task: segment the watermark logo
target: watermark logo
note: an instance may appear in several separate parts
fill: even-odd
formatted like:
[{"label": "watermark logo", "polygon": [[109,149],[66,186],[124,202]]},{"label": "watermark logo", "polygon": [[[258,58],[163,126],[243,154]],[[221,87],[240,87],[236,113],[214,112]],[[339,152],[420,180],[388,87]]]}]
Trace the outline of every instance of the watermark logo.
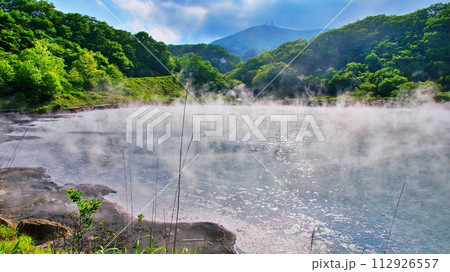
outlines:
[{"label": "watermark logo", "polygon": [[171,117],[172,113],[165,111],[155,107],[147,106],[143,106],[127,116],[126,123],[126,141],[131,144],[134,144],[139,147],[144,148],[152,152],[154,151],[155,147],[154,131],[157,126],[165,122],[165,132],[162,136],[157,139],[157,145],[161,145],[163,143],[171,137],[171,123],[166,120]]},{"label": "watermark logo", "polygon": [[[219,114],[192,114],[192,123],[186,125],[192,125],[192,140],[195,142],[210,140],[223,140],[231,142],[247,142],[251,140],[259,142],[266,142],[268,137],[267,131],[276,132],[279,137],[279,142],[285,142],[290,141],[301,142],[306,138],[315,138],[319,142],[324,142],[325,138],[320,128],[313,115],[307,115],[302,118],[292,114],[280,114],[260,115],[252,117],[245,114],[238,115],[234,114],[227,115]],[[169,119],[173,114],[155,107],[148,106],[144,106],[127,115],[126,126],[126,141],[139,147],[144,148],[152,152],[160,145],[166,141],[172,136],[171,131],[172,127]],[[162,136],[155,138],[155,129],[159,127],[158,133],[163,128],[165,129]],[[260,129],[264,127],[267,129]]]},{"label": "watermark logo", "polygon": [[[200,115],[193,115],[192,121],[193,127],[193,141],[200,141],[201,139],[222,137],[223,138],[227,137],[227,140],[233,142],[247,142],[253,138],[257,141],[262,142],[268,141],[265,134],[261,131],[260,126],[266,121],[275,124],[280,123],[277,130],[280,142],[286,142],[289,140],[288,131],[289,122],[294,123],[302,122],[295,136],[294,141],[298,142],[302,142],[305,137],[315,137],[317,141],[324,143],[325,139],[313,115],[307,115],[300,121],[297,115],[282,114],[262,115],[257,116],[254,120],[248,115],[228,115],[227,118],[222,115],[212,115],[204,114]],[[238,138],[238,130],[244,130],[245,134],[242,138]],[[225,124],[224,119],[228,121],[228,128]],[[245,125],[238,126],[238,121]],[[228,133],[223,132],[227,129]],[[207,126],[202,125],[204,122]]]}]

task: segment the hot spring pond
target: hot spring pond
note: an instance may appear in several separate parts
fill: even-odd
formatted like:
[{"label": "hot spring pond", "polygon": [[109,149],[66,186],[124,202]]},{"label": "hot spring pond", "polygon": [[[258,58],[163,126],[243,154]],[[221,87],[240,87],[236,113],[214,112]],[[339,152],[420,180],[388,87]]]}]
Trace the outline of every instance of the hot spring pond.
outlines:
[{"label": "hot spring pond", "polygon": [[[312,107],[265,105],[246,106],[202,105],[188,105],[184,133],[183,169],[181,183],[181,205],[180,220],[185,221],[208,221],[222,224],[237,235],[237,250],[247,253],[383,253],[394,213],[403,184],[404,186],[386,253],[450,253],[450,206],[449,202],[450,112],[445,106],[432,104],[414,108],[392,109],[359,106],[347,107]],[[153,152],[126,141],[127,117],[138,108],[126,108],[42,117],[28,122],[16,122],[6,128],[5,121],[0,124],[2,137],[10,137],[11,141],[0,141],[0,166],[6,165],[25,129],[27,137],[20,144],[12,167],[45,167],[55,183],[95,183],[104,184],[120,192],[108,197],[133,214],[143,213],[147,219],[154,217],[161,221],[171,221],[179,161],[182,112],[182,106],[157,106],[171,115],[153,131],[155,143]],[[165,126],[170,123],[170,137],[158,144],[157,140],[168,134]],[[314,230],[313,248],[310,240]]]}]

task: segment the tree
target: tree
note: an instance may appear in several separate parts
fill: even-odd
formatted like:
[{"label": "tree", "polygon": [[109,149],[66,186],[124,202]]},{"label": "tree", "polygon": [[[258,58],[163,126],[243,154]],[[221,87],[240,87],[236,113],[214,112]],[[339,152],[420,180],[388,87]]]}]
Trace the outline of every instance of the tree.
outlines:
[{"label": "tree", "polygon": [[218,45],[212,44],[207,45],[205,44],[197,44],[193,45],[169,45],[168,48],[173,56],[180,57],[188,53],[194,53],[199,55],[205,60],[209,61],[213,67],[217,68],[221,73],[226,73],[234,69],[241,61],[241,57],[234,55],[230,53],[224,48]]},{"label": "tree", "polygon": [[118,82],[123,79],[123,75],[116,65],[109,64],[107,59],[99,53],[95,53],[87,50],[83,50],[79,56],[77,60],[74,61],[68,77],[70,82],[76,87],[80,88],[86,91],[90,91],[97,87],[100,83],[104,83],[108,84],[112,82]]},{"label": "tree", "polygon": [[[298,90],[299,81],[297,77],[298,72],[288,66],[283,62],[277,62],[261,66],[257,71],[252,81],[252,85],[258,90],[265,88],[269,91],[270,90],[277,90],[277,95],[280,97],[295,97]],[[280,74],[281,70],[283,72]]]},{"label": "tree", "polygon": [[401,73],[398,69],[388,68],[384,68],[374,73],[374,80],[377,86],[377,90],[376,95],[384,97],[390,97],[392,92],[398,88],[402,84],[408,82],[407,78],[401,75]]},{"label": "tree", "polygon": [[219,72],[217,68],[213,67],[209,61],[205,61],[198,55],[193,53],[189,53],[184,55],[176,60],[177,66],[181,73],[184,79],[192,79],[192,83],[198,87],[203,87],[201,86],[208,85],[209,90],[218,90],[227,88],[231,87],[231,81],[224,75]]},{"label": "tree", "polygon": [[[253,84],[259,84],[264,76],[260,69],[264,71],[272,64],[280,62],[288,63],[296,57],[290,66],[303,78],[313,79],[320,83],[325,83],[328,89],[328,94],[336,95],[342,92],[352,92],[356,90],[369,93],[374,92],[374,85],[376,95],[383,96],[390,96],[392,91],[396,90],[398,85],[410,80],[421,81],[430,79],[448,88],[450,84],[450,58],[448,53],[450,49],[450,30],[449,26],[450,18],[450,3],[433,5],[427,8],[402,16],[375,16],[320,34],[306,50],[304,41],[300,40],[284,44],[272,51],[265,52],[238,65],[236,69],[229,73],[231,77],[241,81],[250,87],[258,88]],[[273,89],[266,93],[284,91]]]},{"label": "tree", "polygon": [[0,62],[0,97],[4,97],[10,94],[11,92],[11,84],[14,80],[15,76],[15,70],[11,62],[13,61],[14,57],[14,55],[6,53],[2,54],[0,54],[1,57]]},{"label": "tree", "polygon": [[54,96],[56,94],[63,91],[63,85],[67,85],[64,60],[55,56],[49,51],[45,41],[37,41],[35,47],[24,51],[19,56],[19,61],[15,81],[16,87],[19,91],[18,93],[22,98],[24,100],[34,106],[50,101]]},{"label": "tree", "polygon": [[140,77],[145,76],[156,76],[169,75],[175,69],[175,64],[167,47],[164,43],[160,42],[156,42],[148,33],[144,32],[140,32],[134,35],[139,42],[135,41],[134,46],[135,54],[135,58],[132,63],[135,63],[135,68],[132,76]]},{"label": "tree", "polygon": [[381,60],[375,52],[370,53],[372,54],[367,55],[365,59],[365,63],[368,67],[368,70],[373,73],[374,72],[382,68],[382,62]]}]

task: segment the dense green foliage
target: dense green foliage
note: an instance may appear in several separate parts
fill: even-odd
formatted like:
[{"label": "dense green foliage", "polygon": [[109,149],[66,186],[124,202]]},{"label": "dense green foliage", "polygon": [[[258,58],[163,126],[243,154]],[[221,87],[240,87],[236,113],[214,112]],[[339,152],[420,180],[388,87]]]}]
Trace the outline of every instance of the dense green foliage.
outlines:
[{"label": "dense green foliage", "polygon": [[[272,51],[265,52],[244,62],[220,46],[200,44],[196,45],[168,46],[155,40],[145,32],[134,34],[116,29],[91,17],[73,13],[65,14],[56,10],[50,2],[33,0],[9,0],[0,2],[0,108],[56,109],[73,106],[128,102],[135,99],[171,102],[182,94],[182,85],[191,82],[190,86],[202,91],[217,91],[233,87],[234,80],[241,81],[258,92],[264,89],[264,94],[270,94],[281,98],[311,96],[333,96],[348,92],[360,98],[379,97],[408,96],[413,86],[418,87],[427,86],[427,90],[435,93],[438,100],[445,101],[449,100],[450,72],[450,42],[449,4],[439,4],[402,16],[374,16],[322,34],[304,51],[307,41],[301,39],[286,43]],[[283,67],[302,52],[288,68]]]},{"label": "dense green foliage", "polygon": [[130,78],[126,79],[125,85],[128,90],[125,96],[134,100],[143,101],[154,101],[171,102],[175,99],[183,94],[184,90],[182,86],[171,76],[163,76],[159,77],[152,77]]},{"label": "dense green foliage", "polygon": [[66,191],[65,195],[67,195],[78,208],[78,213],[70,213],[69,216],[73,221],[73,232],[72,237],[66,240],[68,247],[67,251],[79,254],[93,249],[93,247],[96,252],[95,247],[98,245],[92,245],[93,243],[88,242],[90,231],[93,226],[94,222],[92,218],[101,206],[104,203],[97,199],[86,200],[82,199],[83,193],[79,190],[72,188]]},{"label": "dense green foliage", "polygon": [[217,68],[213,67],[209,61],[205,60],[200,56],[196,54],[192,53],[187,53],[181,57],[176,59],[176,71],[179,72],[183,79],[191,81],[196,88],[197,89],[203,88],[208,91],[212,90],[216,90],[227,89],[232,87],[232,82],[229,77],[219,72]]},{"label": "dense green foliage", "polygon": [[221,73],[225,73],[232,70],[241,62],[241,58],[237,55],[233,55],[224,48],[218,45],[194,44],[196,45],[168,45],[169,50],[173,56],[180,57],[188,53],[194,53],[200,56],[205,60],[209,61],[213,67],[217,68]]},{"label": "dense green foliage", "polygon": [[[90,17],[72,13],[66,14],[56,10],[53,5],[45,1],[29,0],[0,1],[0,108],[56,109],[73,106],[126,102],[131,99],[155,100],[169,102],[182,94],[180,90],[181,85],[168,76],[181,71],[179,79],[183,83],[194,76],[195,87],[208,90],[214,90],[231,87],[231,80],[219,72],[211,63],[223,72],[230,71],[240,62],[240,58],[231,54],[219,46],[202,45],[179,48],[180,57],[175,60],[164,43],[156,41],[144,31],[134,34],[113,28],[105,23]],[[193,51],[207,60],[184,54]]]},{"label": "dense green foliage", "polygon": [[[127,76],[138,76],[167,75],[174,68],[170,53],[164,43],[155,41],[146,32],[140,32],[134,35],[125,31],[115,29],[103,22],[98,21],[94,18],[73,13],[65,14],[54,9],[53,5],[45,1],[27,0],[10,0],[0,2],[0,15],[1,33],[0,46],[4,51],[18,54],[24,50],[35,47],[37,40],[46,40],[59,46],[58,50],[51,52],[57,56],[64,59],[66,65],[70,66],[84,50],[96,52],[102,56],[96,56],[97,64],[106,66],[108,64],[114,65]],[[138,40],[148,48],[167,67],[168,71],[156,61],[138,41]]]},{"label": "dense green foliage", "polygon": [[[65,14],[54,9],[53,5],[45,1],[27,0],[0,1],[0,99],[12,101],[9,106],[18,107],[37,108],[52,102],[58,106],[111,102],[106,98],[124,94],[124,90],[117,88],[118,83],[123,81],[124,75],[129,77],[162,76],[171,74],[175,67],[175,63],[165,44],[154,40],[147,33],[141,32],[134,35],[125,31],[115,29],[93,18],[77,14]],[[151,55],[153,54],[158,58],[162,65]]]},{"label": "dense green foliage", "polygon": [[419,82],[429,81],[426,86],[433,85],[433,92],[443,91],[448,93],[450,85],[450,16],[450,4],[437,4],[404,16],[388,16],[382,15],[368,18],[322,34],[303,52],[307,42],[302,39],[286,43],[271,52],[265,52],[238,65],[236,69],[229,74],[233,77],[255,88],[255,92],[262,90],[279,72],[301,52],[302,52],[283,73],[266,88],[265,94],[273,94],[279,97],[298,97],[316,95],[337,95],[348,91],[359,97],[391,97],[407,91]]}]

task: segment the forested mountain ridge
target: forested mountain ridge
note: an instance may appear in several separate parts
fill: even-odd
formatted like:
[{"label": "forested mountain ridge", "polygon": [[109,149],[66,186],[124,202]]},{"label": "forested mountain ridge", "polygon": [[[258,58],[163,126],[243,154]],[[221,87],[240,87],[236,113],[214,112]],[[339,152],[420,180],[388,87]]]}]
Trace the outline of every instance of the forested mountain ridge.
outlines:
[{"label": "forested mountain ridge", "polygon": [[21,0],[0,1],[0,15],[2,28],[0,46],[3,50],[17,55],[24,50],[34,47],[36,40],[49,40],[69,51],[65,53],[73,56],[63,56],[68,65],[76,58],[75,54],[84,49],[100,53],[107,58],[109,63],[117,66],[126,76],[138,76],[167,75],[168,71],[157,62],[139,43],[135,38],[139,39],[147,48],[156,54],[161,61],[169,70],[173,69],[174,64],[166,45],[162,42],[157,42],[145,32],[140,32],[134,35],[126,31],[115,29],[107,24],[88,16],[75,13],[66,14],[56,10],[52,4],[45,1]]},{"label": "forested mountain ridge", "polygon": [[[395,96],[403,90],[410,90],[422,82],[435,83],[434,87],[448,92],[450,83],[450,8],[449,3],[434,5],[403,16],[390,16],[382,15],[370,17],[337,29],[331,30],[318,36],[310,46],[267,88],[266,92],[279,97],[297,97],[311,95],[335,95],[349,91],[359,96],[373,96],[388,97]],[[229,75],[254,88],[256,92],[263,89],[291,60],[305,48],[308,42],[300,39],[283,45],[272,51],[263,53],[241,64]]]},{"label": "forested mountain ridge", "polygon": [[[111,92],[122,93],[114,86],[124,79],[124,75],[132,77],[145,76],[168,75],[175,67],[175,63],[165,44],[154,40],[145,32],[138,33],[134,36],[125,31],[115,29],[103,22],[98,21],[94,18],[73,13],[65,14],[56,10],[53,5],[45,1],[25,0],[0,1],[0,95],[3,99],[3,104],[14,104],[5,107],[18,107],[35,108],[45,105],[54,100],[66,101],[70,104],[87,104],[102,100],[101,96],[109,96]],[[169,72],[151,56],[135,38],[135,37],[154,53],[169,70]]]},{"label": "forested mountain ridge", "polygon": [[[144,94],[139,90],[129,90],[123,86],[152,86],[156,83],[161,84],[161,80],[149,80],[148,84],[131,82],[128,85],[126,78],[164,76],[178,73],[180,81],[184,81],[184,77],[193,77],[194,87],[212,90],[231,87],[231,81],[209,63],[196,55],[182,58],[173,57],[164,43],[156,41],[144,31],[134,34],[121,30],[115,29],[104,22],[99,21],[94,18],[75,13],[66,14],[59,11],[49,2],[33,0],[10,0],[0,2],[0,108],[29,108],[34,109],[53,103],[56,108],[61,107],[97,103],[113,103],[133,97],[139,98],[150,97],[176,97],[180,95],[180,88],[170,82],[166,82],[155,89],[157,94]],[[175,78],[164,77],[165,81],[176,81]],[[187,65],[192,61],[196,65]],[[230,58],[231,64],[236,61]]]},{"label": "forested mountain ridge", "polygon": [[321,31],[319,30],[297,30],[282,28],[273,25],[269,25],[265,25],[255,26],[226,37],[214,41],[210,44],[220,45],[232,53],[240,56],[245,60],[255,56],[265,51],[272,50],[284,43],[301,38],[308,40]]},{"label": "forested mountain ridge", "polygon": [[[185,82],[190,81],[193,87],[203,92],[229,90],[235,83],[230,78],[244,83],[256,93],[265,88],[263,95],[271,95],[277,98],[287,98],[322,95],[334,96],[348,92],[360,98],[408,96],[410,91],[419,86],[424,86],[447,97],[450,84],[450,4],[437,4],[403,16],[374,16],[322,34],[304,51],[306,40],[298,40],[286,43],[272,51],[265,52],[244,62],[217,45],[203,45],[171,46],[172,54],[166,44],[156,41],[144,31],[134,34],[113,28],[106,24],[91,17],[73,13],[65,14],[56,10],[50,2],[33,0],[0,1],[0,109],[36,109],[123,102],[131,99],[172,101],[181,95],[183,89],[176,79]],[[269,85],[267,85],[299,52],[302,52],[282,74]],[[221,73],[229,70],[237,67],[225,75]],[[147,49],[159,59],[160,64]]]}]

